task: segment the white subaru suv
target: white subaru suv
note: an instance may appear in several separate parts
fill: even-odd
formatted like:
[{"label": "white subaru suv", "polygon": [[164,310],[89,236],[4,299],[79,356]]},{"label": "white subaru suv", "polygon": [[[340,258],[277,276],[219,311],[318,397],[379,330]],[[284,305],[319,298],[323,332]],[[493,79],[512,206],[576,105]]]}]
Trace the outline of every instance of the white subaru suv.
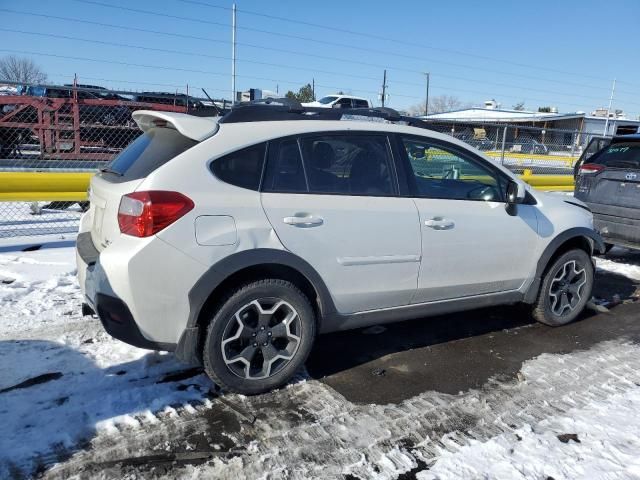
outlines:
[{"label": "white subaru suv", "polygon": [[500,304],[530,303],[535,319],[552,326],[575,320],[589,300],[594,280],[593,254],[604,251],[603,241],[593,229],[592,213],[580,200],[535,192],[516,177],[476,150],[455,139],[429,130],[419,120],[400,117],[388,110],[315,110],[283,104],[239,106],[220,119],[141,110],[132,114],[143,133],[90,182],[90,210],[83,216],[77,243],[78,277],[85,296],[84,314],[96,313],[107,331],[116,338],[142,348],[172,351],[182,360],[203,365],[208,375],[227,390],[251,395],[283,385],[305,363],[316,334]]}]

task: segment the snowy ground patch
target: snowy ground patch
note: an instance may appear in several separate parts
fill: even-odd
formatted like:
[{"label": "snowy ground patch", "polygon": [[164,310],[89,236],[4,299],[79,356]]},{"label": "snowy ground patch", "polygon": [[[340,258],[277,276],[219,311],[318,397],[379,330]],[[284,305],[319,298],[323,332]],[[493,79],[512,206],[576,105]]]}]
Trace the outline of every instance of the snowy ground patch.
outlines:
[{"label": "snowy ground patch", "polygon": [[416,474],[419,480],[478,478],[513,480],[536,478],[549,478],[570,480],[607,478],[631,479],[640,477],[640,389],[636,388],[621,394],[615,394],[606,399],[592,402],[581,408],[571,409],[564,414],[550,417],[534,425],[526,425],[483,442],[474,441],[455,452],[444,452],[431,468]]},{"label": "snowy ground patch", "polygon": [[631,279],[640,281],[640,250],[633,250],[617,247],[615,247],[604,257],[597,258],[597,268],[609,272],[618,274]]},{"label": "snowy ground patch", "polygon": [[2,364],[0,371],[0,478],[6,478],[20,471],[35,471],[40,465],[50,464],[72,448],[102,431],[110,431],[118,424],[137,424],[135,417],[158,413],[170,406],[201,399],[211,384],[201,375],[190,379],[191,387],[177,391],[174,383],[161,381],[169,373],[185,370],[171,355],[138,349],[113,339],[104,332],[98,320],[80,316],[81,295],[75,276],[75,246],[62,243],[58,248],[45,248],[30,252],[11,251],[0,253],[0,357]]},{"label": "snowy ground patch", "polygon": [[[198,372],[176,362],[172,355],[133,348],[108,336],[96,319],[80,316],[81,293],[75,279],[74,245],[61,240],[32,252],[0,246],[0,475],[1,479],[41,473],[45,478],[252,478],[395,479],[404,474],[406,478],[600,478],[636,478],[640,476],[640,422],[635,414],[640,408],[640,347],[625,335],[585,346],[574,344],[561,354],[537,353],[522,364],[516,378],[492,378],[481,387],[454,394],[428,390],[394,404],[358,404],[321,381],[301,378],[281,390],[254,397],[210,395],[211,382]],[[605,259],[598,259],[598,269],[640,280],[640,257],[630,251],[615,249]],[[544,340],[555,341],[552,328],[526,326],[516,329],[518,338],[538,328]],[[615,310],[595,322],[616,326]],[[421,375],[428,377],[433,366],[426,363]],[[486,346],[478,341],[469,351]],[[371,375],[371,381],[381,381],[379,376]],[[458,342],[474,342],[473,336]]]}]

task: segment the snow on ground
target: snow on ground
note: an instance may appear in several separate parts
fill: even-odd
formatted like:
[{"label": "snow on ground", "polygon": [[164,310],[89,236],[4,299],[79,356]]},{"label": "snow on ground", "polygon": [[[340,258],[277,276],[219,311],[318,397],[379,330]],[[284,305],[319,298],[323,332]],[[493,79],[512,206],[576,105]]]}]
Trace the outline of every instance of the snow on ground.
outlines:
[{"label": "snow on ground", "polygon": [[[218,457],[208,463],[168,472],[168,478],[254,478],[267,474],[297,478],[341,478],[347,474],[362,478],[393,479],[410,470],[422,478],[598,478],[640,478],[640,368],[640,347],[622,340],[603,343],[589,350],[562,355],[544,354],[523,364],[521,383],[491,381],[485,388],[453,395],[427,391],[397,405],[358,405],[350,402],[329,387],[315,380],[299,381],[269,395],[250,398],[230,395],[228,401],[250,410],[255,403],[272,401],[281,408],[267,408],[264,419],[225,435],[245,451],[238,456]],[[63,239],[40,250],[26,252],[0,246],[0,478],[31,474],[60,461],[47,475],[64,478],[77,473],[79,467],[131,456],[154,449],[169,449],[189,432],[210,428],[203,416],[222,407],[220,401],[207,398],[211,383],[202,375],[195,375],[179,387],[166,376],[186,370],[171,355],[138,349],[108,337],[97,320],[80,316],[81,295],[76,281],[73,243]],[[616,248],[606,259],[598,259],[598,268],[640,280],[640,255]],[[117,471],[91,472],[106,478],[118,477]],[[569,438],[565,444],[557,437],[566,434],[578,436]]]},{"label": "snow on ground", "polygon": [[629,278],[635,280],[640,280],[640,250],[635,251],[617,247],[615,247],[607,254],[606,258],[597,258],[596,264],[598,269],[612,273],[615,273]]},{"label": "snow on ground", "polygon": [[[171,355],[138,349],[113,339],[105,333],[97,320],[80,316],[81,295],[75,276],[75,246],[69,242],[59,242],[59,246],[30,252],[13,251],[0,253],[0,355],[2,362],[0,373],[0,478],[5,478],[19,470],[33,471],[41,463],[50,462],[53,454],[101,431],[107,431],[120,422],[131,422],[131,414],[163,410],[169,406],[200,398],[209,387],[204,378],[194,380],[194,387],[178,392],[167,383],[155,383],[166,374],[185,369]],[[4,391],[31,379],[43,380],[39,385]]]},{"label": "snow on ground", "polygon": [[453,453],[445,451],[431,468],[417,474],[418,480],[433,480],[449,478],[483,478],[511,480],[535,478],[580,479],[588,480],[602,478],[640,478],[640,389],[636,388],[568,411],[564,415],[553,416],[533,425],[527,424],[511,432],[499,435],[484,442],[475,441]]}]

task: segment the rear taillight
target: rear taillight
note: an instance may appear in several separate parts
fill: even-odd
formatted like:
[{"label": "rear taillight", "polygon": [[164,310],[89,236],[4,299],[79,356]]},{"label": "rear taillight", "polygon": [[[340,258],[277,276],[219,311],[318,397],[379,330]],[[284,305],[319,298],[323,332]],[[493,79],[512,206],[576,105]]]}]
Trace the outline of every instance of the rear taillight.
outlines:
[{"label": "rear taillight", "polygon": [[121,233],[138,237],[148,237],[160,231],[176,221],[195,207],[192,200],[180,193],[168,191],[143,191],[124,195],[121,200],[118,213],[118,222]]},{"label": "rear taillight", "polygon": [[595,174],[600,172],[604,170],[605,166],[598,164],[585,164],[580,167],[579,174],[587,174],[585,175]]}]

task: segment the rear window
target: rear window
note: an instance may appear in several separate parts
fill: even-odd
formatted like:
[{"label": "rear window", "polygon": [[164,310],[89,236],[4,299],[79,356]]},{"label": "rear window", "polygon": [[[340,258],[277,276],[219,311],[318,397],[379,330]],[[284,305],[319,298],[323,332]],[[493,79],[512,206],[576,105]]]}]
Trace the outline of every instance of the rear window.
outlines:
[{"label": "rear window", "polygon": [[118,155],[109,166],[107,171],[122,176],[124,180],[132,180],[146,177],[152,172],[172,159],[199,143],[182,135],[178,131],[168,128],[152,128],[140,136]]},{"label": "rear window", "polygon": [[257,191],[259,189],[264,161],[266,144],[262,143],[232,153],[213,161],[211,168],[216,177],[225,182],[239,187]]},{"label": "rear window", "polygon": [[640,168],[640,143],[632,142],[627,143],[615,143],[603,149],[594,155],[589,159],[589,163],[595,163],[613,168],[632,168],[636,169]]}]

